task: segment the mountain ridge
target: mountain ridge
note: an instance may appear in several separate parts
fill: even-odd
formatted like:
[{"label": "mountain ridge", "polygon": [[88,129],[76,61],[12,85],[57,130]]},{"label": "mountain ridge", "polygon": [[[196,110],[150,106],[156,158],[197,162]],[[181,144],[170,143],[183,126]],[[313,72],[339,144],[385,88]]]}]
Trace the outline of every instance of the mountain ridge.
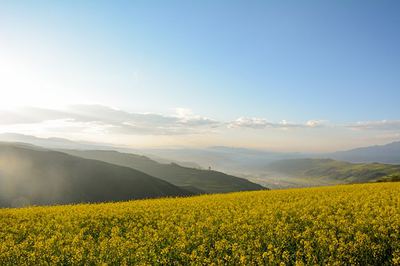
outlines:
[{"label": "mountain ridge", "polygon": [[340,151],[328,154],[326,155],[334,159],[341,160],[358,163],[367,163],[376,162],[392,164],[400,164],[400,141],[396,141],[386,144],[382,145],[378,145],[363,147],[353,149],[344,151]]}]

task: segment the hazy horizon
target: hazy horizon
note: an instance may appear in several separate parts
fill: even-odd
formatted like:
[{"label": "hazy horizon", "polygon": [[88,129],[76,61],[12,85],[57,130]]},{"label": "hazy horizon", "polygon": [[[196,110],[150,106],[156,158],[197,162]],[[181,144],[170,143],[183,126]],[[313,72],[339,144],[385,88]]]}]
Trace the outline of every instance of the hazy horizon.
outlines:
[{"label": "hazy horizon", "polygon": [[399,3],[394,1],[380,3],[373,1],[304,2],[258,1],[247,3],[236,1],[206,1],[201,3],[121,1],[114,3],[103,1],[94,2],[70,1],[63,3],[47,1],[1,1],[0,9],[0,133],[12,132],[40,137],[55,137],[128,146],[133,148],[229,146],[291,152],[328,152],[400,141],[400,110],[397,103],[400,98],[400,66]]}]

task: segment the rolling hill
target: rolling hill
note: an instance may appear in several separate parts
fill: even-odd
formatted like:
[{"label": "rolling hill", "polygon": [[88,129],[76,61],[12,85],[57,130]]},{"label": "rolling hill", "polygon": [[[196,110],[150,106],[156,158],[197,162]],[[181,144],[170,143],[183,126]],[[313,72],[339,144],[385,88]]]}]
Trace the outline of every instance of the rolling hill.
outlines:
[{"label": "rolling hill", "polygon": [[75,156],[79,156],[85,158],[99,160],[114,164],[133,168],[181,187],[187,187],[187,186],[198,189],[207,193],[219,193],[240,191],[257,190],[265,189],[263,186],[253,183],[245,179],[222,173],[217,171],[205,170],[183,167],[175,163],[167,164],[162,164],[148,158],[148,157],[114,151],[98,150],[80,151],[82,150],[64,150],[62,151]]},{"label": "rolling hill", "polygon": [[183,196],[192,195],[193,193],[178,187],[167,182],[131,168],[115,165],[100,161],[86,159],[59,152],[44,149],[28,145],[4,143],[0,143],[0,206],[5,207],[28,205],[64,204],[69,203],[114,201],[172,196]]},{"label": "rolling hill", "polygon": [[377,181],[387,176],[394,175],[400,173],[400,165],[395,165],[375,163],[363,164],[357,164],[329,159],[291,159],[289,160],[284,160],[273,162],[268,165],[268,169],[271,171],[289,176],[295,178],[299,178],[320,181],[326,184],[347,183],[353,183]]}]

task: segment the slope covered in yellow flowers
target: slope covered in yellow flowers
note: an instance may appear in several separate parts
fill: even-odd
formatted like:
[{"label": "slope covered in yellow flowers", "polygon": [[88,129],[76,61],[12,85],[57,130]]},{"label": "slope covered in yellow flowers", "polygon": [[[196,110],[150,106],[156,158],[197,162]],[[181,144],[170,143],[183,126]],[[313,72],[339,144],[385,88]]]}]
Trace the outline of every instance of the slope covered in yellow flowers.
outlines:
[{"label": "slope covered in yellow flowers", "polygon": [[129,264],[154,265],[169,264],[184,265],[191,264],[198,265],[225,264],[230,265],[269,264],[352,264],[365,265],[400,264],[400,183],[381,183],[377,184],[349,185],[330,187],[273,191],[246,192],[220,195],[211,195],[188,198],[146,200],[118,203],[14,209],[0,209],[0,265],[49,264]]}]

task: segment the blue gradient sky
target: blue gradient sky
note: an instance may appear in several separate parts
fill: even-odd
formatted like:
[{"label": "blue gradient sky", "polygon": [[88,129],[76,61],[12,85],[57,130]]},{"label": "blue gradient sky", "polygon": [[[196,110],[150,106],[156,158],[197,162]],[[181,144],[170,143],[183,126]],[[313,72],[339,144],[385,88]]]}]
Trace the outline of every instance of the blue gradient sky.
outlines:
[{"label": "blue gradient sky", "polygon": [[364,121],[399,120],[400,116],[399,100],[400,96],[400,1],[346,1],[0,1],[0,90],[8,95],[0,101],[3,106],[22,106],[31,105],[43,107],[81,103],[100,104],[134,112],[168,113],[178,107],[190,108],[195,113],[218,120],[228,121],[243,117],[258,117],[273,121],[289,120],[298,123],[316,119],[342,124]]}]

